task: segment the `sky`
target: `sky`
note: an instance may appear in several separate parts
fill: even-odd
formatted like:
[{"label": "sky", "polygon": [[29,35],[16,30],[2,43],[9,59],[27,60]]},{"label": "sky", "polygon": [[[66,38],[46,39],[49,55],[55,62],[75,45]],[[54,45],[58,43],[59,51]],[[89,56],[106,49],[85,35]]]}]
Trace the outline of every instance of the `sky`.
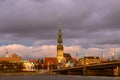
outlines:
[{"label": "sky", "polygon": [[104,54],[107,58],[111,58],[114,52],[116,56],[117,59],[119,57],[120,53],[120,36],[119,38],[120,32],[120,0],[0,0],[0,56],[3,57],[6,50],[7,48],[11,56],[14,52],[26,59],[27,58],[32,59],[30,58],[49,57],[55,57],[56,55],[57,36],[58,30],[58,24],[59,18],[61,18],[62,26],[63,39],[64,51],[65,53],[69,53],[73,56],[75,56],[77,52],[79,55],[79,57],[90,56],[100,56],[100,57]]}]

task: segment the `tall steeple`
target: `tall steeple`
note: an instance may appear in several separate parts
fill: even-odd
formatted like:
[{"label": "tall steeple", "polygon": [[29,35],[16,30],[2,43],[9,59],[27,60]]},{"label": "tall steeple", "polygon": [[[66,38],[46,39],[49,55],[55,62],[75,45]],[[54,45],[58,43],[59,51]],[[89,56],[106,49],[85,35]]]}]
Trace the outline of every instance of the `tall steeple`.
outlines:
[{"label": "tall steeple", "polygon": [[62,61],[64,57],[63,56],[64,50],[62,49],[64,49],[62,44],[63,42],[62,36],[62,32],[61,27],[62,27],[61,20],[59,18],[58,29],[58,35],[57,44],[58,42],[57,49],[57,55],[58,63],[62,63]]},{"label": "tall steeple", "polygon": [[61,43],[63,43],[62,36],[61,25],[62,27],[61,20],[62,19],[59,19],[58,28],[58,41],[56,42]]}]

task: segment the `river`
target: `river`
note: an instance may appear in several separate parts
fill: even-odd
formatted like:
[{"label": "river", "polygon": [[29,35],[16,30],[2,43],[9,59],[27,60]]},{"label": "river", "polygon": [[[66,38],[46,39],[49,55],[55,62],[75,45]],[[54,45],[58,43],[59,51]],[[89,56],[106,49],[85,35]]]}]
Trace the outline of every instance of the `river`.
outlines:
[{"label": "river", "polygon": [[120,80],[120,77],[112,77],[98,76],[86,76],[72,75],[1,75],[0,78],[0,80]]}]

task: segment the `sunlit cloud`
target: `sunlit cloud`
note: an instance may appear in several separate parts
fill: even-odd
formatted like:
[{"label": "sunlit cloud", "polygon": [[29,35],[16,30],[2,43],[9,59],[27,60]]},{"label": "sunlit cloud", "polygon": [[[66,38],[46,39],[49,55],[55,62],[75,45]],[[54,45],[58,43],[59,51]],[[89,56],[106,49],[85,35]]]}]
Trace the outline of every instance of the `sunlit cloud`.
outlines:
[{"label": "sunlit cloud", "polygon": [[[34,46],[27,46],[19,44],[10,44],[12,45],[2,46],[0,48],[0,57],[4,57],[6,49],[7,50],[8,50],[10,55],[12,55],[14,53],[18,54],[20,56],[24,59],[36,59],[46,57],[56,57],[57,53],[56,45],[50,45]],[[68,53],[71,54],[72,57],[76,57],[76,53],[78,53],[79,56],[77,57],[81,58],[85,56],[97,56],[101,58],[102,58],[102,57],[104,53],[104,57],[111,59],[112,55],[113,57],[113,52],[114,54],[116,59],[118,59],[120,56],[120,48],[103,48],[105,49],[99,48],[83,48],[80,46],[64,46],[64,53]]]}]

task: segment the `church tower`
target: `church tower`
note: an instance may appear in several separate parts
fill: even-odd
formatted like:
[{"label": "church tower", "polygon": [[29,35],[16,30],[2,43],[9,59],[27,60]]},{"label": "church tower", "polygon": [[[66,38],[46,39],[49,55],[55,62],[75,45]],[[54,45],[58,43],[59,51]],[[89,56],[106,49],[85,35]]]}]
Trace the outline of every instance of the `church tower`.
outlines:
[{"label": "church tower", "polygon": [[6,48],[5,57],[5,58],[9,58],[9,54],[7,49]]},{"label": "church tower", "polygon": [[62,34],[61,28],[62,24],[61,26],[61,20],[59,20],[58,27],[58,35],[57,44],[58,42],[57,49],[57,57],[58,63],[62,63],[63,57],[64,59],[63,52],[64,54],[64,49],[62,43],[63,43]]}]

